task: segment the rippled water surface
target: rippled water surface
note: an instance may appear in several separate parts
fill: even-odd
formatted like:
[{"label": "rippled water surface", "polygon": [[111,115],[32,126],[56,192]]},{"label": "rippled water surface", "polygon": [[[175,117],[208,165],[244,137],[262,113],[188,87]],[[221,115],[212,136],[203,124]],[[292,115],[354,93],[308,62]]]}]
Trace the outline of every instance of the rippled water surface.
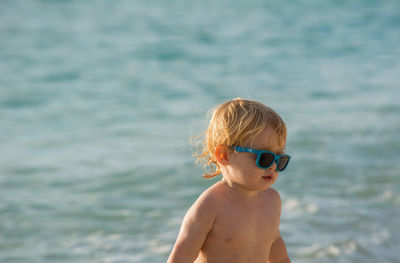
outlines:
[{"label": "rippled water surface", "polygon": [[2,0],[0,11],[0,262],[165,262],[177,234],[184,213],[201,192],[216,181],[201,178],[202,169],[195,166],[189,139],[205,128],[205,115],[212,106],[237,96],[258,100],[274,108],[286,121],[289,131],[287,150],[293,157],[290,169],[282,173],[276,186],[283,199],[281,232],[293,262],[400,262],[400,166],[399,162],[400,100],[400,2],[395,0],[379,1],[199,1],[20,1]]}]

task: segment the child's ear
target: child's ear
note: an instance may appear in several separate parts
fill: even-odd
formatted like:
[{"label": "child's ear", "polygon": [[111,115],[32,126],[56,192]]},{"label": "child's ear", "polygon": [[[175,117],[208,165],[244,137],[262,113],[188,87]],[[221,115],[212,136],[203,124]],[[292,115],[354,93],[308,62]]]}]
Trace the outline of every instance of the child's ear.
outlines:
[{"label": "child's ear", "polygon": [[216,147],[214,154],[216,158],[218,163],[224,166],[228,164],[229,163],[228,150],[226,146],[220,145]]}]

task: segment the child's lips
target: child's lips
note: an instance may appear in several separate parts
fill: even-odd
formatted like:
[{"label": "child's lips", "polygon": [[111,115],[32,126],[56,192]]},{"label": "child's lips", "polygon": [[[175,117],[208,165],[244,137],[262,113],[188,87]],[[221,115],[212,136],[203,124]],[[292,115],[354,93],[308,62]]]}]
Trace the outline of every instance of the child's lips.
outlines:
[{"label": "child's lips", "polygon": [[267,181],[268,181],[268,182],[273,180],[273,177],[271,176],[262,176],[263,179]]}]

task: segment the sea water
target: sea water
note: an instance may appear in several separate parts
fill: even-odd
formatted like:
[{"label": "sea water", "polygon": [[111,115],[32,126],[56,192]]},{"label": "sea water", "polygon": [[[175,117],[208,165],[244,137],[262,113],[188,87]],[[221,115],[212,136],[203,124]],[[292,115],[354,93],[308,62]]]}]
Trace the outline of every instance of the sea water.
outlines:
[{"label": "sea water", "polygon": [[396,0],[370,1],[243,1],[182,1],[178,0],[160,1],[71,1],[19,1],[3,0],[0,4],[0,262],[165,262],[175,240],[184,213],[201,192],[218,180],[201,178],[202,168],[195,166],[190,138],[200,133],[206,125],[206,113],[214,105],[236,97],[258,100],[274,108],[286,121],[288,128],[287,152],[293,156],[290,167],[281,174],[275,187],[282,196],[281,232],[293,262],[400,262],[400,140],[400,2]]}]

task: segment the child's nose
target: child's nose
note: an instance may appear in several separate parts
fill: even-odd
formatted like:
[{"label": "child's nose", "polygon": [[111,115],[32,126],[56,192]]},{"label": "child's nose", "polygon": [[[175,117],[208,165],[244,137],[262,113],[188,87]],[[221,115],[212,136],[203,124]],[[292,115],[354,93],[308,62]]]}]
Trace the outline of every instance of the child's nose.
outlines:
[{"label": "child's nose", "polygon": [[276,169],[276,163],[274,160],[273,164],[267,169],[270,170],[275,171]]}]

